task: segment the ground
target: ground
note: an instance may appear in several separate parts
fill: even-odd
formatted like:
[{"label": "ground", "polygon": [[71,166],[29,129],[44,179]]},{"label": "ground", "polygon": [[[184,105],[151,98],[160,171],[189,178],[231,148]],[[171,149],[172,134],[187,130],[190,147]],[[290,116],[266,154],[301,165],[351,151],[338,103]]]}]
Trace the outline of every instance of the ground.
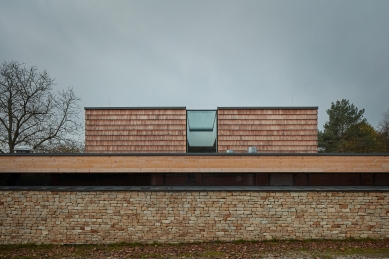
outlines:
[{"label": "ground", "polygon": [[336,258],[389,258],[389,239],[383,240],[344,240],[340,241],[318,240],[311,240],[299,241],[295,240],[285,241],[276,241],[278,240],[256,242],[244,241],[240,241],[229,243],[214,242],[210,243],[164,244],[143,244],[125,243],[105,245],[0,245],[0,258],[66,258],[70,259],[83,258],[167,258],[175,259],[182,258],[226,258],[230,259],[234,258],[238,259],[265,258]]}]

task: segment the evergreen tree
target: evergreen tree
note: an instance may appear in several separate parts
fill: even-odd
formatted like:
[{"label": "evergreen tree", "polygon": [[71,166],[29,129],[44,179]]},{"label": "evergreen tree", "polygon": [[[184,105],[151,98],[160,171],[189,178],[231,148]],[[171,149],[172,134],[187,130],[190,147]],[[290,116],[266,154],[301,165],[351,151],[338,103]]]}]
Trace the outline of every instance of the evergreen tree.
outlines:
[{"label": "evergreen tree", "polygon": [[324,127],[324,131],[318,133],[319,146],[319,150],[329,153],[334,152],[349,152],[347,149],[347,136],[346,132],[348,131],[350,127],[362,122],[367,122],[363,117],[365,110],[363,109],[360,110],[352,104],[351,105],[347,99],[343,99],[340,101],[336,101],[336,103],[331,103],[331,108],[326,111],[329,116],[329,120],[325,123]]}]

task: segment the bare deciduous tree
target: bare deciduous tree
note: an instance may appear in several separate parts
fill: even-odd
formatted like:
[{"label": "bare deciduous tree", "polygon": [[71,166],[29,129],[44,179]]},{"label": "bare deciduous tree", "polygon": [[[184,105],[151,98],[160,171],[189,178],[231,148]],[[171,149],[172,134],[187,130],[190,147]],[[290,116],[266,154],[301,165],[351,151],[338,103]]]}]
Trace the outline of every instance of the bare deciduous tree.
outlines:
[{"label": "bare deciduous tree", "polygon": [[35,149],[36,154],[37,153],[84,153],[85,149],[84,142],[79,139],[67,139],[65,140],[63,139],[59,141],[56,140],[52,141],[48,141],[43,144]]},{"label": "bare deciduous tree", "polygon": [[13,154],[15,146],[20,145],[28,145],[35,149],[41,148],[46,144],[51,142],[64,143],[73,139],[73,136],[81,133],[82,126],[78,116],[80,98],[76,96],[71,88],[61,91],[53,92],[54,81],[45,69],[42,73],[34,66],[27,68],[22,64],[15,61],[3,62],[0,66],[0,151],[4,153],[8,152]]}]

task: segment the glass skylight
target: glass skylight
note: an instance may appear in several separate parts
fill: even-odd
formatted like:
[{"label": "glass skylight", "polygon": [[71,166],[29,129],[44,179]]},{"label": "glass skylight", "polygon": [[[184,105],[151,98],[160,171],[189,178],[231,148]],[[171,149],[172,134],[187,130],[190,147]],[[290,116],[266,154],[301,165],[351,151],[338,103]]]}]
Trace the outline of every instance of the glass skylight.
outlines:
[{"label": "glass skylight", "polygon": [[187,153],[216,153],[216,146],[217,128],[216,121],[217,123],[216,115],[216,111],[187,111]]}]

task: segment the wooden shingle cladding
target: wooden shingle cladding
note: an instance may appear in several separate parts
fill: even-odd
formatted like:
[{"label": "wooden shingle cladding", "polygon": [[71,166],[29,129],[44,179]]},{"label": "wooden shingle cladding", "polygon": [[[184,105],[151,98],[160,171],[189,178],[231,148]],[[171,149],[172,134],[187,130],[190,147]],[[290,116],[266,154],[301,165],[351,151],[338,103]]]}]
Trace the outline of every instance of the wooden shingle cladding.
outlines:
[{"label": "wooden shingle cladding", "polygon": [[318,118],[317,107],[285,107],[273,108],[269,107],[259,108],[222,108],[218,107],[218,152],[222,153],[228,150],[233,150],[237,153],[246,153],[249,146],[256,147],[259,153],[318,153],[317,147],[318,143],[317,136],[317,120]]},{"label": "wooden shingle cladding", "polygon": [[186,111],[185,107],[163,108],[141,108],[85,108],[85,119],[86,123],[85,128],[85,144],[87,153],[186,153]]}]

